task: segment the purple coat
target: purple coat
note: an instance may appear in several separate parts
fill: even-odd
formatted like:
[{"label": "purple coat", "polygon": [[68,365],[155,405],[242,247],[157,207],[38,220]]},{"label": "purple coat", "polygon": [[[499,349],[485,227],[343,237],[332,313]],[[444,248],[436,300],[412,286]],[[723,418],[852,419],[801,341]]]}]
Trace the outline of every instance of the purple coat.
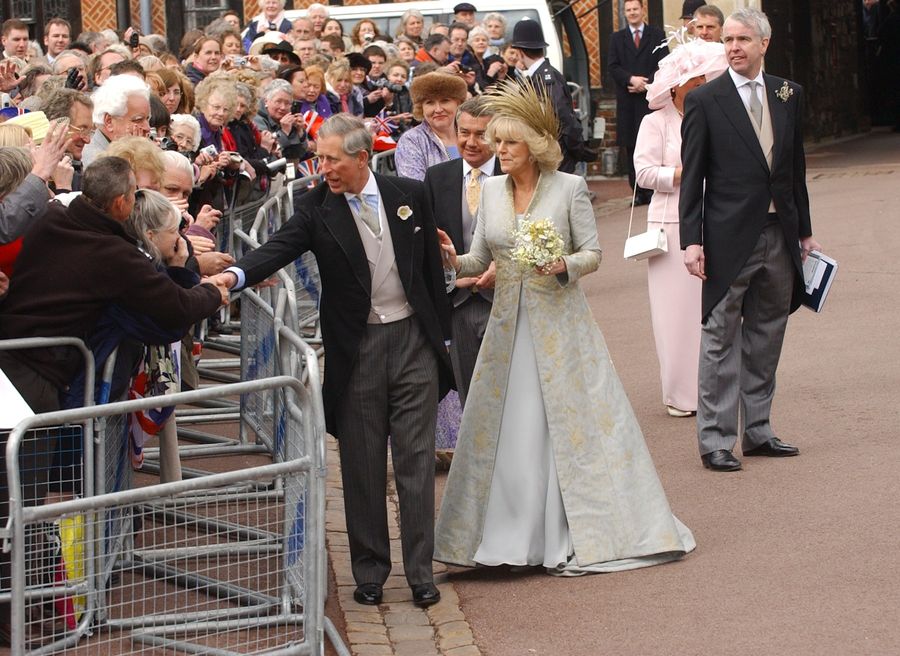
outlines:
[{"label": "purple coat", "polygon": [[425,177],[426,169],[433,165],[451,160],[446,148],[427,123],[423,123],[405,132],[398,141],[395,153],[395,160],[397,175],[422,181]]}]

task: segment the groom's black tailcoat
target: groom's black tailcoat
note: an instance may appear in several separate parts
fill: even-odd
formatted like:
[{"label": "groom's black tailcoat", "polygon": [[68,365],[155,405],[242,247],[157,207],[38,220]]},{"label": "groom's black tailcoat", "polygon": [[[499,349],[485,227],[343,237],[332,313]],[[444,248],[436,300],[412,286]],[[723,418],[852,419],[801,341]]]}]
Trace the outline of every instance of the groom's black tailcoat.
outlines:
[{"label": "groom's black tailcoat", "polygon": [[[349,206],[343,194],[334,194],[323,184],[298,198],[293,218],[262,247],[249,253],[235,265],[245,272],[247,287],[260,282],[307,251],[313,252],[316,257],[322,283],[320,318],[327,365],[323,388],[323,399],[328,431],[340,439],[334,415],[351,375],[367,325],[371,304],[371,276],[363,244]],[[404,178],[375,175],[394,247],[397,268],[408,301],[430,345],[437,353],[440,369],[440,397],[452,386],[452,374],[445,344],[450,335],[450,307],[446,292],[434,219],[421,182]],[[397,212],[405,205],[413,212],[405,221]]]}]

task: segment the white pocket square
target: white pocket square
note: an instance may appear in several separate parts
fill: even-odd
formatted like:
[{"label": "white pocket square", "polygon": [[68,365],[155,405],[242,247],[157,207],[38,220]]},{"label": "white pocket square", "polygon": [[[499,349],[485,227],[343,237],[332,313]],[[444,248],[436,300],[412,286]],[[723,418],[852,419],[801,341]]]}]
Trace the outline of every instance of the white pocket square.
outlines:
[{"label": "white pocket square", "polygon": [[421,226],[416,226],[414,229],[414,234],[418,233],[421,229]]}]

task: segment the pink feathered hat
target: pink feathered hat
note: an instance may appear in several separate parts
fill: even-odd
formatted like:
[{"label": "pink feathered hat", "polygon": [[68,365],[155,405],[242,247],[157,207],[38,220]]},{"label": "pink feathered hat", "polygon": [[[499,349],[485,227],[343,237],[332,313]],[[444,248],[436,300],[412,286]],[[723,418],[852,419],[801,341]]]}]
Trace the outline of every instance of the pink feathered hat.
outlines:
[{"label": "pink feathered hat", "polygon": [[654,77],[654,81],[647,85],[647,98],[650,109],[660,109],[671,102],[670,90],[696,77],[705,76],[708,81],[722,74],[728,67],[724,45],[720,43],[707,42],[700,39],[692,39],[681,45],[660,61],[659,68]]}]

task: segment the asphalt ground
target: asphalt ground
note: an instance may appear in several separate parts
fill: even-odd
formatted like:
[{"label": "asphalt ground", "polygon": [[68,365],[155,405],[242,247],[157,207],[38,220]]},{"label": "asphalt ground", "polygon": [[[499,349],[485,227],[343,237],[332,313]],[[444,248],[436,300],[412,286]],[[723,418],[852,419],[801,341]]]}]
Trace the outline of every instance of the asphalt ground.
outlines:
[{"label": "asphalt ground", "polygon": [[[597,195],[598,229],[605,256],[599,271],[581,282],[641,425],[674,513],[692,529],[699,547],[681,562],[628,572],[559,580],[541,573],[513,573],[504,568],[452,569],[450,576],[479,648],[487,656],[551,655],[786,654],[888,655],[900,653],[900,535],[897,506],[900,472],[897,444],[900,419],[900,374],[897,332],[900,276],[900,134],[876,132],[863,137],[810,149],[807,160],[814,232],[824,251],[839,261],[839,273],[821,315],[802,308],[790,320],[780,365],[772,421],[778,436],[802,449],[800,457],[784,459],[749,458],[740,473],[714,473],[703,469],[698,455],[694,420],[668,418],[662,403],[649,312],[645,264],[623,261],[621,254],[629,217],[620,181],[591,183]],[[637,208],[634,221],[646,219],[646,208]]]}]

